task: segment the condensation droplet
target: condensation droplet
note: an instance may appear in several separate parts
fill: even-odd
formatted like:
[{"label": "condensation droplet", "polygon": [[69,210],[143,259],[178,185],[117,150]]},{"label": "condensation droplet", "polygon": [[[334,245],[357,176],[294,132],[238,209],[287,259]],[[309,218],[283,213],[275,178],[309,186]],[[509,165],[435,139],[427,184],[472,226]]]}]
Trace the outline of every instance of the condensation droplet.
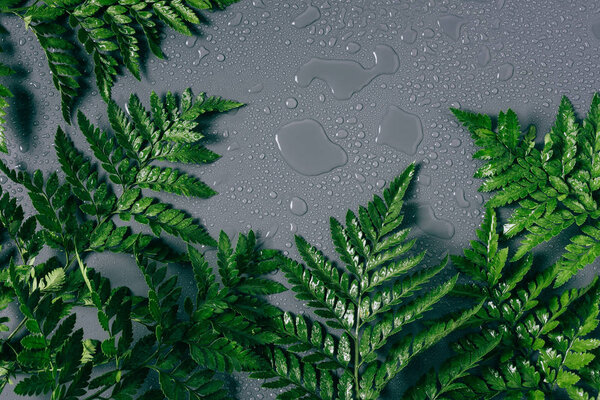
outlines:
[{"label": "condensation droplet", "polygon": [[286,99],[285,104],[287,108],[292,109],[296,108],[298,104],[297,100],[295,98],[289,97],[291,98]]},{"label": "condensation droplet", "polygon": [[346,51],[352,54],[354,54],[358,52],[361,48],[361,47],[358,43],[354,42],[349,42],[346,46]]},{"label": "condensation droplet", "polygon": [[305,215],[308,210],[307,204],[306,203],[302,198],[295,196],[291,198],[289,206],[291,213],[295,215],[300,216]]},{"label": "condensation droplet", "polygon": [[241,23],[242,19],[242,13],[238,12],[236,12],[233,16],[228,22],[228,26],[237,26]]},{"label": "condensation droplet", "polygon": [[479,49],[477,56],[477,61],[480,66],[483,67],[489,64],[491,60],[491,53],[489,47],[488,47],[484,45]]},{"label": "condensation droplet", "polygon": [[299,29],[304,28],[312,24],[317,21],[320,17],[320,12],[318,8],[308,4],[307,8],[292,21],[292,25]]},{"label": "condensation droplet", "polygon": [[185,46],[189,48],[190,48],[194,47],[197,41],[198,37],[196,36],[191,36],[193,37],[188,37],[185,42]]},{"label": "condensation droplet", "polygon": [[438,24],[443,32],[452,39],[456,41],[459,39],[462,27],[465,23],[464,19],[454,15],[446,15],[438,18]]},{"label": "condensation droplet", "polygon": [[455,235],[455,228],[453,224],[448,221],[440,219],[436,216],[432,207],[428,204],[422,204],[417,207],[416,214],[417,226],[424,232],[432,236],[442,239],[449,240]]},{"label": "condensation droplet", "polygon": [[457,188],[454,193],[455,199],[458,206],[462,208],[467,208],[471,205],[470,204],[465,198],[465,193],[463,189],[461,188]]},{"label": "condensation droplet", "polygon": [[248,92],[254,94],[259,93],[263,90],[264,86],[262,83],[258,83],[260,84],[257,84],[248,89]]},{"label": "condensation droplet", "polygon": [[511,63],[506,63],[501,65],[498,68],[497,79],[501,81],[508,81],[513,75],[514,71],[514,67]]}]

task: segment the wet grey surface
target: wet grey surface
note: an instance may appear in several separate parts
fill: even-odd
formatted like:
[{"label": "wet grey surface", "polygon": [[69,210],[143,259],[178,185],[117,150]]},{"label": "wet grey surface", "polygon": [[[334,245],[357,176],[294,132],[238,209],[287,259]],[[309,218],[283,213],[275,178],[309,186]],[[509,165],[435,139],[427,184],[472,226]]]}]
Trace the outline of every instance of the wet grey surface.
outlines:
[{"label": "wet grey surface", "polygon": [[[205,128],[211,133],[209,147],[224,156],[214,164],[190,168],[221,193],[203,201],[166,197],[199,218],[215,237],[222,228],[229,234],[254,228],[266,246],[278,248],[296,257],[292,236],[299,233],[330,254],[332,247],[328,237],[328,216],[341,218],[349,207],[356,210],[413,161],[419,163],[418,179],[409,205],[407,223],[412,226],[422,248],[428,249],[431,263],[447,252],[456,253],[474,237],[474,229],[481,222],[484,198],[477,190],[480,182],[472,178],[478,163],[471,160],[474,148],[468,134],[453,120],[448,107],[461,107],[490,114],[512,106],[524,124],[537,124],[541,139],[550,126],[562,95],[568,95],[581,115],[587,109],[593,93],[600,89],[600,2],[584,0],[361,1],[357,0],[300,2],[245,0],[223,12],[208,14],[209,24],[200,28],[201,36],[187,39],[166,30],[163,47],[168,59],[147,58],[141,83],[128,74],[119,78],[112,97],[123,106],[131,92],[137,93],[146,105],[151,90],[180,92],[186,87],[246,102],[248,106],[209,122]],[[16,95],[8,115],[9,165],[16,168],[52,170],[58,166],[51,144],[56,125],[63,125],[58,100],[42,51],[32,36],[16,18],[4,17],[2,22],[12,34],[1,43],[6,52],[0,59],[19,71],[9,86]],[[126,282],[144,289],[135,269],[118,268],[103,256],[94,261],[116,282]],[[106,127],[105,106],[94,88],[81,101],[79,108],[102,127]],[[271,398],[275,392],[261,389],[241,376],[236,387],[241,399]],[[545,248],[539,262],[550,261],[564,244],[558,240]],[[280,306],[297,311],[299,306],[289,293],[273,299]],[[385,394],[388,399],[400,398],[404,379],[400,377]],[[1,176],[0,183],[18,197],[23,194]],[[77,143],[82,143],[81,135],[72,126],[68,130]],[[312,146],[321,146],[317,154],[303,154]],[[120,258],[119,263],[128,264],[131,260]],[[298,136],[305,127],[307,135]]]}]

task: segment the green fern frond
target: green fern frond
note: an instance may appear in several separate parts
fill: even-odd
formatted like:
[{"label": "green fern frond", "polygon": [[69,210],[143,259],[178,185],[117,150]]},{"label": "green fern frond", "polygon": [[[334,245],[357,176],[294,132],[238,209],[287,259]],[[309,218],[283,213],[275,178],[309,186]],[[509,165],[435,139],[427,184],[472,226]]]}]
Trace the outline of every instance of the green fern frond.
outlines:
[{"label": "green fern frond", "polygon": [[[6,143],[6,130],[5,126],[6,122],[6,109],[9,105],[7,99],[13,96],[12,92],[4,85],[0,83],[0,152],[7,153],[8,151]],[[5,65],[0,62],[0,77],[8,76],[14,73],[12,69]]]},{"label": "green fern frond", "polygon": [[421,378],[419,382],[406,393],[403,398],[414,400],[431,400],[444,399],[446,394],[455,391],[464,386],[458,381],[469,376],[470,370],[478,366],[481,361],[500,344],[501,336],[492,332],[491,334],[471,337],[471,342],[472,348],[451,358],[441,366],[437,372],[433,370]]},{"label": "green fern frond", "polygon": [[[346,215],[346,226],[331,218],[331,237],[344,268],[338,267],[302,237],[296,237],[296,246],[305,264],[285,258],[281,267],[298,299],[306,302],[316,315],[323,319],[328,327],[342,330],[339,338],[328,332],[324,326],[305,317],[284,313],[277,325],[277,332],[280,337],[265,353],[271,367],[251,374],[255,378],[267,379],[264,387],[285,389],[277,398],[336,399],[376,399],[390,380],[407,367],[414,357],[437,343],[465,323],[481,306],[476,306],[452,318],[431,323],[428,329],[414,335],[406,333],[411,325],[420,319],[451,291],[456,283],[456,276],[425,291],[419,290],[438,275],[446,265],[446,260],[437,266],[414,271],[423,259],[424,253],[410,252],[416,241],[407,239],[410,230],[400,228],[403,219],[402,210],[405,195],[414,174],[415,165],[410,165],[403,173],[392,181],[381,197],[377,196],[364,207],[359,207],[358,215],[350,211]],[[381,350],[388,346],[387,356],[383,362]],[[224,249],[231,247],[224,243]]]},{"label": "green fern frond", "polygon": [[475,399],[503,396],[510,398],[553,398],[559,388],[572,390],[594,357],[593,352],[600,344],[592,333],[600,323],[598,307],[599,285],[597,280],[582,288],[565,290],[557,294],[552,293],[551,286],[565,268],[557,264],[540,271],[534,269],[533,257],[529,254],[517,263],[508,263],[508,248],[499,248],[495,210],[489,208],[477,233],[478,241],[471,241],[471,248],[464,250],[464,256],[456,256],[452,258],[456,267],[474,282],[455,289],[458,294],[469,291],[477,293],[471,296],[483,306],[463,324],[489,332],[488,339],[470,335],[458,339],[454,347],[457,354],[449,358],[438,373],[432,372],[424,376],[418,385],[409,390],[411,398],[422,399],[462,398]]},{"label": "green fern frond", "polygon": [[60,94],[63,116],[68,123],[71,118],[73,101],[80,93],[78,79],[84,74],[85,66],[77,57],[77,52],[81,47],[92,59],[96,85],[103,99],[107,102],[111,102],[111,90],[123,64],[136,79],[140,80],[140,70],[142,57],[140,39],[145,40],[151,52],[159,58],[164,58],[160,45],[159,29],[161,25],[165,25],[183,35],[191,36],[193,27],[202,23],[195,9],[225,8],[238,0],[182,0],[146,2],[139,0],[117,2],[113,1],[96,2],[89,0],[74,0],[72,1],[45,1],[22,7],[14,8],[15,4],[8,3],[4,5],[3,12],[15,14],[23,20],[27,28],[31,29],[42,47],[52,73],[53,83]]},{"label": "green fern frond", "polygon": [[[598,191],[600,184],[600,95],[595,94],[589,111],[582,125],[577,119],[572,105],[566,97],[562,98],[554,126],[546,136],[543,148],[539,150],[535,146],[535,130],[532,126],[523,136],[516,114],[512,110],[498,115],[498,126],[493,131],[489,117],[453,109],[455,116],[471,133],[476,145],[482,148],[473,156],[486,162],[477,172],[476,177],[485,179],[479,190],[495,193],[488,203],[489,208],[515,204],[516,209],[503,228],[504,235],[509,238],[526,231],[525,236],[512,260],[518,260],[540,244],[552,239],[572,225],[593,226],[600,215],[598,204]],[[566,259],[559,265],[562,269],[557,284],[563,284],[580,269],[596,258],[594,250],[591,250],[576,263]],[[584,249],[573,244],[574,255],[583,254]],[[578,240],[591,236],[584,233]]]}]

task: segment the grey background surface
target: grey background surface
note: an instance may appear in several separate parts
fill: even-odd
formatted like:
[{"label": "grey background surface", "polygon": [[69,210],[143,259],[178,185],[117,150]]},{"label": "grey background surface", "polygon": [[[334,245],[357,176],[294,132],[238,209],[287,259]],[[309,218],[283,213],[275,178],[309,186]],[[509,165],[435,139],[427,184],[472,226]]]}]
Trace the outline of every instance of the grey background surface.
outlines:
[{"label": "grey background surface", "polygon": [[[146,105],[151,90],[180,92],[186,88],[243,101],[248,106],[215,119],[205,126],[210,138],[209,147],[224,156],[213,164],[189,169],[221,193],[211,199],[198,201],[166,197],[199,218],[215,237],[222,228],[229,234],[254,229],[266,246],[278,248],[295,257],[293,235],[298,233],[330,254],[332,247],[328,234],[328,217],[342,218],[348,208],[356,209],[414,160],[419,164],[418,180],[409,205],[407,223],[414,226],[421,248],[428,249],[430,264],[446,253],[456,253],[468,244],[481,220],[485,196],[477,192],[480,182],[472,178],[478,163],[470,159],[475,149],[467,132],[460,128],[447,109],[452,106],[493,114],[512,106],[524,125],[537,124],[539,140],[548,131],[562,95],[568,95],[580,114],[585,112],[595,91],[600,90],[600,1],[542,0],[385,1],[335,0],[306,2],[263,0],[244,0],[224,11],[206,14],[208,20],[197,37],[186,38],[165,30],[163,45],[167,59],[147,58],[141,83],[126,73],[118,79],[112,97],[123,106],[130,93],[137,93]],[[17,18],[5,17],[1,21],[12,33],[1,42],[5,52],[0,59],[19,71],[8,83],[15,95],[9,110],[8,133],[10,154],[5,159],[15,168],[52,170],[58,167],[51,143],[57,125],[65,126],[43,53],[34,38]],[[327,137],[347,154],[347,163],[328,172],[308,177],[289,167],[274,138],[286,123],[310,118],[321,124]],[[378,76],[347,100],[337,100],[326,82],[316,79],[303,88],[294,79],[300,68],[315,57],[330,60],[353,60],[369,70],[375,63],[373,52],[378,45],[388,45],[398,54],[399,68],[395,73]],[[375,141],[387,109],[393,106],[419,117],[423,138],[412,156]],[[125,282],[142,291],[143,283],[128,259],[97,258],[97,266],[116,282]],[[101,127],[107,127],[105,106],[89,78],[90,87],[78,107]],[[243,399],[269,398],[275,395],[240,376],[236,389]],[[298,310],[297,303],[289,292],[273,299],[281,307]],[[387,399],[399,398],[403,381],[399,379],[386,394]],[[549,260],[565,244],[557,241],[543,250]],[[14,195],[21,196],[21,189],[0,178],[0,183]],[[76,142],[84,147],[80,133],[73,127],[66,128]],[[410,128],[397,125],[397,135],[411,134]],[[93,332],[92,321],[81,318],[87,331]],[[440,229],[448,236],[439,238]]]}]

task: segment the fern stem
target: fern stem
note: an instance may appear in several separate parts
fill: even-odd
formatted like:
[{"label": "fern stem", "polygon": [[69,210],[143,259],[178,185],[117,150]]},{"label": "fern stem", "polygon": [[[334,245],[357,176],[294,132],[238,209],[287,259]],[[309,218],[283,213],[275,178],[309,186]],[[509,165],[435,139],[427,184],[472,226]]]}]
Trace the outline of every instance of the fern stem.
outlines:
[{"label": "fern stem", "polygon": [[11,333],[7,338],[6,340],[7,342],[11,340],[23,327],[28,320],[28,317],[25,317],[25,318],[21,320],[17,327]]},{"label": "fern stem", "polygon": [[83,278],[90,292],[91,295],[94,291],[87,275],[87,270],[80,257],[77,248],[76,243],[74,249],[74,250],[77,261]]},{"label": "fern stem", "polygon": [[112,385],[108,385],[94,393],[82,400],[90,400],[100,398],[98,399],[103,399],[103,397],[101,397],[101,394],[105,392],[112,387]]},{"label": "fern stem", "polygon": [[[355,335],[354,346],[354,355],[355,359],[354,366],[354,378],[356,395],[357,399],[359,395],[359,378],[359,371],[361,364],[359,360],[360,354],[359,348],[360,344],[360,340],[359,336],[361,324],[360,323],[360,306],[357,306],[356,309]],[[362,293],[359,292],[358,301],[357,305],[360,305],[362,300]]]}]

